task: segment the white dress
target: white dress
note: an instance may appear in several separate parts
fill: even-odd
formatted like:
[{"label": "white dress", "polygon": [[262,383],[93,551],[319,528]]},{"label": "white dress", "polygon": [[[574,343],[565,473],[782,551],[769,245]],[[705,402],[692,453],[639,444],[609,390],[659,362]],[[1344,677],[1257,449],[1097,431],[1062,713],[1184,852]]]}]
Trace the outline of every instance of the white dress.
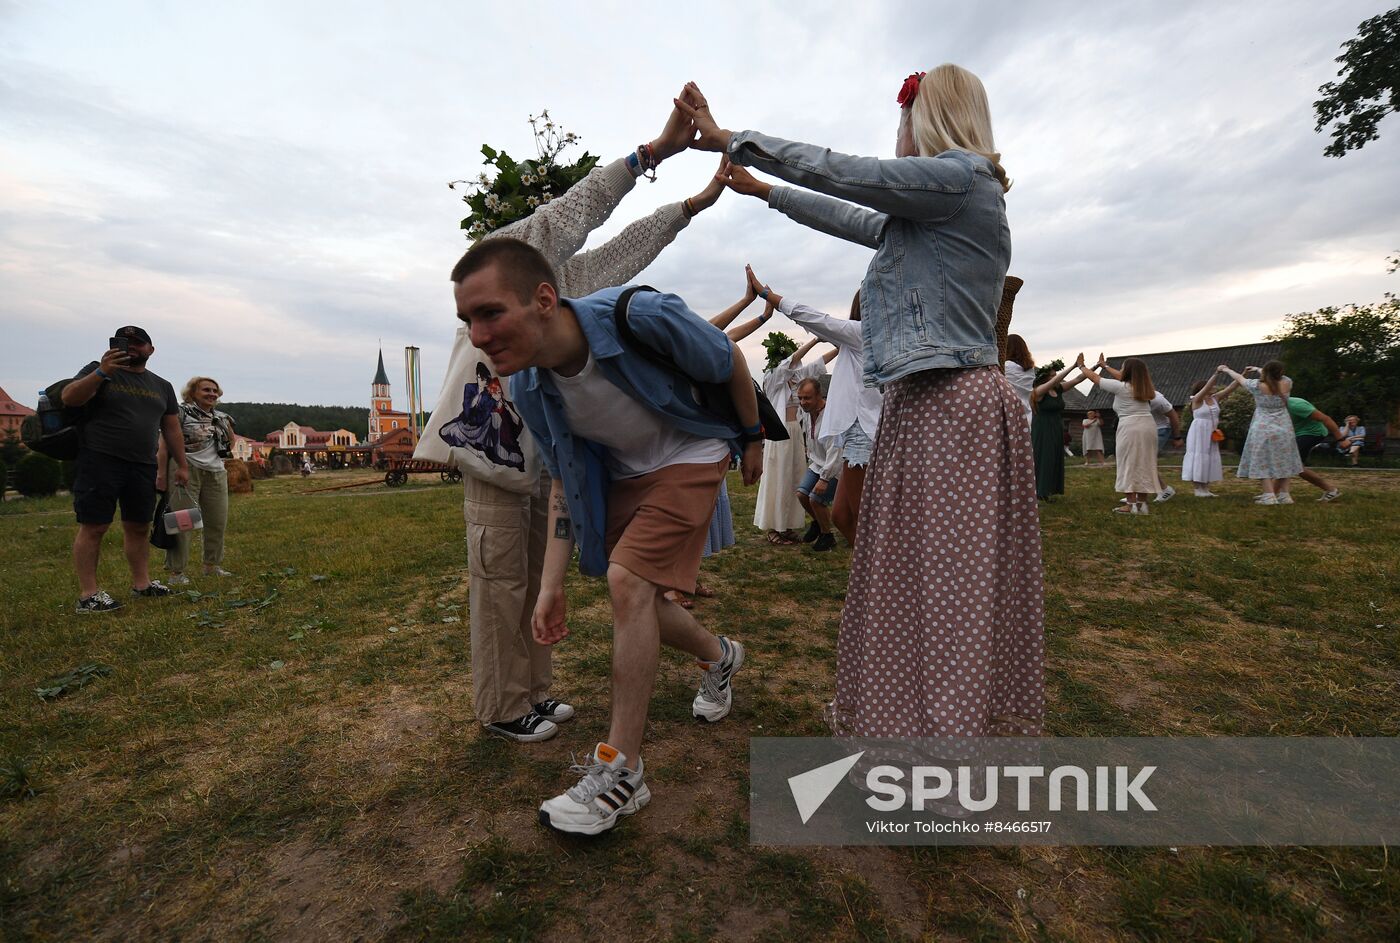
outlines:
[{"label": "white dress", "polygon": [[1031,403],[1031,398],[1035,384],[1035,374],[1034,369],[1026,370],[1013,361],[1006,361],[1003,365],[1003,372],[1021,401],[1028,427],[1032,421],[1034,413]]},{"label": "white dress", "polygon": [[1218,426],[1220,411],[1219,404],[1214,396],[1209,396],[1200,408],[1193,411],[1192,420],[1187,432],[1186,448],[1181,475],[1184,481],[1206,484],[1222,480],[1223,474],[1219,444],[1212,439],[1212,434]]},{"label": "white dress", "polygon": [[[786,531],[801,528],[806,520],[796,490],[807,468],[808,461],[802,428],[795,418],[784,423],[790,439],[765,442],[763,469],[756,501],[754,526],[762,530]],[[808,377],[818,378],[826,373],[825,363],[819,357],[811,364],[792,366],[790,360],[782,362],[773,370],[765,373],[761,384],[764,393],[780,416],[787,416],[790,406],[796,410],[795,388],[801,380]]]}]

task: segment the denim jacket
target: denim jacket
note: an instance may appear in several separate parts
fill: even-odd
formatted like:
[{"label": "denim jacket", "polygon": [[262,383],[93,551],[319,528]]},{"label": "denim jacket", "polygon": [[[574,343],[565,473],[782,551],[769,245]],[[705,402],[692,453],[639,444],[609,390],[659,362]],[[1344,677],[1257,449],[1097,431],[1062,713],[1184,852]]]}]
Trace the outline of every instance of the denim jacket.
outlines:
[{"label": "denim jacket", "polygon": [[[604,446],[571,433],[562,397],[548,370],[529,368],[511,376],[511,397],[538,445],[552,479],[562,481],[575,539],[580,549],[580,571],[597,577],[606,573],[607,498],[610,482]],[[618,396],[630,396],[688,433],[730,442],[732,449],[739,449],[739,431],[697,406],[687,380],[659,366],[622,343],[613,318],[614,303],[625,288],[615,286],[578,299],[561,301],[573,310],[598,370],[618,389]],[[628,322],[638,339],[652,348],[670,355],[690,379],[703,383],[724,383],[733,373],[732,345],[726,335],[690,310],[682,299],[672,294],[644,291],[634,294],[628,309]]]},{"label": "denim jacket", "polygon": [[994,329],[1011,248],[1003,191],[986,158],[954,149],[935,156],[883,160],[839,154],[823,148],[745,131],[732,136],[728,154],[735,163],[753,167],[807,189],[774,186],[768,204],[801,224],[876,250],[861,287],[864,380],[867,386],[880,386],[922,370],[993,365],[999,360]]}]

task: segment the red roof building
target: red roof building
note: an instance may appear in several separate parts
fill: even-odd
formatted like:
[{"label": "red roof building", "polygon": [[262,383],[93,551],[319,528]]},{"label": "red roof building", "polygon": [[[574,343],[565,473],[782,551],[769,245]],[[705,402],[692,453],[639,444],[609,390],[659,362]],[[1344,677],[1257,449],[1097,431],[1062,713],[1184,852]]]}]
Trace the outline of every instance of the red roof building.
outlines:
[{"label": "red roof building", "polygon": [[19,437],[20,425],[25,417],[34,415],[34,410],[12,399],[4,390],[0,387],[0,439],[7,438],[12,432],[15,437]]}]

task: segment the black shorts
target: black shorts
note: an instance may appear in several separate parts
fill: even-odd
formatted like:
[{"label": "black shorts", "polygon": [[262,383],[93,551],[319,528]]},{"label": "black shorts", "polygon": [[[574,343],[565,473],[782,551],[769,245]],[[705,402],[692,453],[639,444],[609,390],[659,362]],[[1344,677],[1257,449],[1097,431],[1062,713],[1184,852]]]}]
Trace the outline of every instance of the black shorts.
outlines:
[{"label": "black shorts", "polygon": [[1302,463],[1306,466],[1310,455],[1313,449],[1319,444],[1329,438],[1324,435],[1300,435],[1296,437],[1296,441]]},{"label": "black shorts", "polygon": [[75,514],[79,524],[111,524],[116,507],[120,502],[122,522],[151,523],[157,499],[155,487],[157,465],[126,461],[103,453],[81,450],[78,455],[72,491]]}]

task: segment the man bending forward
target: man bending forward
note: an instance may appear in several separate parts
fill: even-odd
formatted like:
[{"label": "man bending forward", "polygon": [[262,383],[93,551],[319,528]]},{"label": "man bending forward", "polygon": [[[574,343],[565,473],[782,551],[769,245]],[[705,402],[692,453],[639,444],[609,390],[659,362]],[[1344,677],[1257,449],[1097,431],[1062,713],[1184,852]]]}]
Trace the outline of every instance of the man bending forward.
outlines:
[{"label": "man bending forward", "polygon": [[[632,296],[627,320],[636,342],[622,339],[613,311],[625,288],[611,288],[574,300],[559,299],[554,275],[543,255],[521,241],[498,237],[471,248],[452,272],[459,317],[470,325],[471,339],[511,381],[511,395],[540,448],[551,477],[549,540],[532,628],[537,642],[551,645],[567,636],[564,577],[576,540],[584,575],[607,575],[614,615],[612,707],[609,742],[598,744],[579,783],[540,806],[540,821],[558,830],[584,834],[601,834],[651,800],[640,752],[661,642],[696,656],[705,670],[692,707],[695,717],[714,723],[730,713],[730,679],[743,663],[742,645],[704,630],[687,611],[663,597],[668,589],[693,593],[708,524],[732,451],[740,451],[745,484],[758,480],[762,462],[762,439],[754,390],[746,362],[725,334],[694,314],[679,297],[643,289]],[[727,385],[738,419],[733,424],[697,406],[690,392],[694,383]],[[656,353],[676,364],[679,374],[654,362]]]}]

